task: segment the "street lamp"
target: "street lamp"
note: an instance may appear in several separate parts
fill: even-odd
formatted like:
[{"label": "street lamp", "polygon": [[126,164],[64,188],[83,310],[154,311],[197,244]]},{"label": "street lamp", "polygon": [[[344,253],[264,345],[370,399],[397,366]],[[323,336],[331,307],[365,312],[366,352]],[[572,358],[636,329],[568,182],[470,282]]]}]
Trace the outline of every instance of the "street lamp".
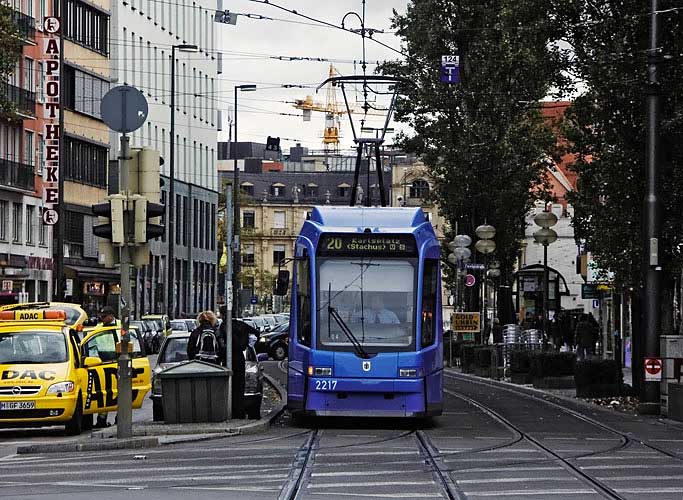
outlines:
[{"label": "street lamp", "polygon": [[239,175],[237,161],[237,106],[238,90],[245,91],[255,91],[257,87],[253,83],[234,86],[234,123],[233,166],[234,170],[233,175],[234,196],[233,197],[233,232],[234,236],[233,269],[233,305],[234,317],[240,317],[239,288],[239,274],[241,269],[240,238],[241,227],[240,214],[240,207],[239,200],[241,191],[239,181]]},{"label": "street lamp", "polygon": [[544,249],[543,288],[543,332],[547,335],[548,306],[549,282],[547,260],[547,250],[548,246],[557,240],[557,233],[551,227],[557,223],[558,219],[552,212],[543,211],[537,214],[534,218],[534,223],[542,228],[533,233],[534,240],[538,243],[543,245]]},{"label": "street lamp", "polygon": [[[456,266],[456,284],[454,308],[454,312],[458,310],[461,306],[459,297],[460,293],[460,277],[462,265],[465,261],[471,257],[471,251],[468,247],[472,244],[472,239],[466,235],[456,235],[452,241],[448,243],[448,247],[453,252],[448,255],[447,260],[452,264]],[[451,332],[449,344],[449,365],[453,366],[452,350],[453,336],[453,332]]]},{"label": "street lamp", "polygon": [[495,227],[486,223],[475,228],[475,233],[479,239],[475,244],[475,247],[477,251],[485,255],[485,267],[482,292],[483,292],[482,308],[483,312],[482,323],[482,331],[484,335],[486,332],[487,308],[487,294],[486,269],[488,262],[488,255],[494,251],[495,251],[496,245],[492,239],[495,237],[496,231]]},{"label": "street lamp", "polygon": [[174,272],[175,268],[174,261],[175,231],[175,188],[174,184],[175,166],[175,66],[175,52],[177,48],[180,52],[195,53],[199,51],[198,45],[180,44],[172,46],[171,65],[171,94],[170,105],[171,109],[170,124],[170,143],[169,166],[169,189],[168,212],[169,216],[168,233],[168,272],[167,295],[167,311],[170,318],[175,317],[174,311],[175,307],[174,300]]}]

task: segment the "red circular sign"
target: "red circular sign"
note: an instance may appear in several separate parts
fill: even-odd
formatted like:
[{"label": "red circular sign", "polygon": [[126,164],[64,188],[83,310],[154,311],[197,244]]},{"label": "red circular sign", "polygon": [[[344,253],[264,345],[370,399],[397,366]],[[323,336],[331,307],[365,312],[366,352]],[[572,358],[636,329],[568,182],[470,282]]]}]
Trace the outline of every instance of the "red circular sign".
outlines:
[{"label": "red circular sign", "polygon": [[476,279],[475,276],[471,274],[467,274],[465,280],[465,285],[468,287],[472,287],[476,283]]},{"label": "red circular sign", "polygon": [[645,368],[647,372],[652,375],[656,375],[660,373],[662,368],[662,364],[660,359],[656,358],[645,358]]}]

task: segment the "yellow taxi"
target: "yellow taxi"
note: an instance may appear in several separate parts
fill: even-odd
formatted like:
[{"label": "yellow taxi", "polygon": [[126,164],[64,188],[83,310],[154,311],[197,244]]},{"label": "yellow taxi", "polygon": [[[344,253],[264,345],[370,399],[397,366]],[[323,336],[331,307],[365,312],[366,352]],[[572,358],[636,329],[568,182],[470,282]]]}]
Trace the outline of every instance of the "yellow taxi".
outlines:
[{"label": "yellow taxi", "polygon": [[[117,411],[117,347],[121,330],[114,326],[96,328],[80,340],[76,331],[67,324],[67,314],[62,309],[20,309],[0,311],[0,427],[15,427],[64,425],[68,434],[77,434],[92,425],[92,414]],[[150,387],[150,366],[137,337],[132,335],[133,408],[140,408]]]}]

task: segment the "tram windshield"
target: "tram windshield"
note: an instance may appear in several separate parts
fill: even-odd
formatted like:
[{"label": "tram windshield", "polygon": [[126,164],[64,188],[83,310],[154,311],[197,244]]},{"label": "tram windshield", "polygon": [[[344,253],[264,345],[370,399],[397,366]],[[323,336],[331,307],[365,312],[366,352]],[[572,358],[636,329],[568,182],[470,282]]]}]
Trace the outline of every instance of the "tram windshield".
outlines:
[{"label": "tram windshield", "polygon": [[366,349],[371,352],[398,350],[410,350],[414,345],[414,319],[416,259],[391,259],[353,257],[336,259],[322,259],[319,267],[318,318],[318,348],[332,350],[353,350],[356,340],[362,351]]}]

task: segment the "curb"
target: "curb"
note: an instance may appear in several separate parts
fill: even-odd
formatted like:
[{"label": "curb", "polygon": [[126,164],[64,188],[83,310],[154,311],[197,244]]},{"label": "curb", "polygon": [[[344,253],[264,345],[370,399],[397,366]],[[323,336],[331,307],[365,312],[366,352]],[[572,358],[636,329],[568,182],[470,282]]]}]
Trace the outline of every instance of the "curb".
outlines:
[{"label": "curb", "polygon": [[[182,438],[163,440],[162,445],[170,444],[218,439],[240,435],[253,434],[264,431],[271,425],[272,421],[279,417],[286,407],[287,391],[273,378],[264,372],[264,378],[280,394],[281,402],[266,415],[258,420],[241,425],[221,427],[221,423],[178,424],[169,425],[155,424],[148,426],[133,426],[133,436],[153,436],[157,437],[166,436],[183,436]],[[93,439],[103,440],[116,437],[116,425],[104,430],[92,434]]]},{"label": "curb", "polygon": [[92,441],[80,442],[75,442],[25,445],[17,447],[17,455],[48,453],[75,452],[109,450],[126,449],[147,448],[159,446],[159,439],[155,437],[146,437],[144,438],[134,438],[106,441],[90,442]]}]

